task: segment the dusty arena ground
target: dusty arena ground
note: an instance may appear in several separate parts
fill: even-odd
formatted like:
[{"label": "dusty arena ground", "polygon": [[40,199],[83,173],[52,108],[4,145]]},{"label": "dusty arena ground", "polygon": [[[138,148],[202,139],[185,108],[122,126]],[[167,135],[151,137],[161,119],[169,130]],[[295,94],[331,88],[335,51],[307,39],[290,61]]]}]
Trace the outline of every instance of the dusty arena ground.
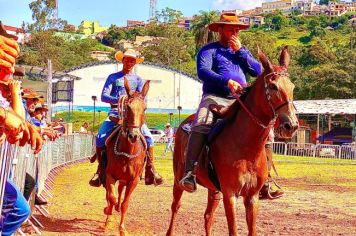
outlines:
[{"label": "dusty arena ground", "polygon": [[[324,164],[316,163],[310,159],[304,159],[306,163],[296,163],[294,158],[276,157],[276,165],[280,175],[278,182],[283,186],[286,193],[283,198],[273,201],[260,201],[260,212],[257,225],[259,235],[356,235],[356,165],[346,164]],[[48,218],[38,216],[45,227],[42,231],[44,235],[118,235],[118,226],[119,216],[116,211],[109,229],[103,230],[105,218],[103,210],[106,204],[104,188],[92,188],[87,184],[95,171],[96,165],[86,162],[63,170],[55,179],[55,185],[52,191],[54,198],[50,200],[49,210],[50,214]],[[146,186],[141,182],[133,194],[127,216],[126,227],[130,235],[164,235],[169,223],[173,178],[171,157],[157,159],[156,166],[161,174],[165,177],[165,185],[158,187]],[[204,235],[204,225],[203,216],[208,191],[200,187],[196,194],[183,194],[182,206],[178,215],[176,230],[176,235]],[[217,212],[214,227],[214,235],[227,235],[227,225],[224,213],[223,204],[221,203]],[[247,235],[242,199],[238,199],[238,227],[240,235]],[[158,156],[162,151],[162,145],[158,149]]]}]

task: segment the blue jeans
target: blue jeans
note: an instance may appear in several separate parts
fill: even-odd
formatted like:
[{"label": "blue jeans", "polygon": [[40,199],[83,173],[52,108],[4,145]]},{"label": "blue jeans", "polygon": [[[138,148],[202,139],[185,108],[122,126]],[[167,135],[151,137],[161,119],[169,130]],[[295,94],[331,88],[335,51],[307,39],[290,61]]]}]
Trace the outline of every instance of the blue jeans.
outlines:
[{"label": "blue jeans", "polygon": [[[114,129],[117,123],[113,122],[107,118],[103,123],[100,128],[96,137],[96,146],[100,148],[105,146],[105,142],[108,137],[109,137],[111,133]],[[146,124],[143,124],[141,128],[141,131],[146,140],[148,147],[152,147],[154,145],[154,141],[151,133]]]},{"label": "blue jeans", "polygon": [[4,202],[2,211],[2,215],[4,220],[2,228],[2,236],[10,236],[17,231],[22,224],[29,216],[31,212],[28,204],[22,193],[19,190],[14,184],[14,183],[8,180],[5,187]]},{"label": "blue jeans", "polygon": [[168,150],[170,149],[173,154],[173,138],[168,138],[164,153],[165,154],[167,154]]}]

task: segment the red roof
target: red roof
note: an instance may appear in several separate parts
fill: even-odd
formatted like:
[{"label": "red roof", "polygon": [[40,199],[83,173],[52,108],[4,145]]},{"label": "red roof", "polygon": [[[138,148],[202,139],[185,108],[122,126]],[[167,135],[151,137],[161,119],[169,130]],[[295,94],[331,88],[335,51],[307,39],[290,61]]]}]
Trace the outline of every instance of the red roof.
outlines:
[{"label": "red roof", "polygon": [[14,32],[19,33],[24,33],[24,30],[21,28],[14,27],[12,26],[4,25],[5,30]]}]

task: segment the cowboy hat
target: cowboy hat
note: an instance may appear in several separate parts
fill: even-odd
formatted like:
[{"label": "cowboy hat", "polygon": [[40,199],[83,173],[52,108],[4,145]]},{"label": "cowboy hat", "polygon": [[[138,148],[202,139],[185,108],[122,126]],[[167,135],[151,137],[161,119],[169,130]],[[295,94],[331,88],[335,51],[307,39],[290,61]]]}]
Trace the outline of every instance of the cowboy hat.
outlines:
[{"label": "cowboy hat", "polygon": [[170,123],[166,123],[165,127],[166,126],[167,127],[172,125]]},{"label": "cowboy hat", "polygon": [[22,98],[29,99],[34,98],[38,98],[38,100],[41,96],[37,93],[33,91],[34,90],[28,88],[24,88],[22,94],[23,92]]},{"label": "cowboy hat", "polygon": [[220,21],[211,23],[208,27],[209,29],[210,30],[214,32],[218,32],[219,28],[219,26],[224,25],[231,25],[236,27],[241,30],[243,30],[248,28],[251,26],[248,24],[244,24],[239,22],[237,15],[234,13],[222,13],[220,17]]},{"label": "cowboy hat", "polygon": [[136,51],[132,49],[129,49],[124,53],[120,51],[118,51],[115,55],[115,59],[120,62],[122,62],[123,58],[126,57],[130,57],[136,59],[136,64],[142,63],[144,61],[144,57],[139,57]]}]

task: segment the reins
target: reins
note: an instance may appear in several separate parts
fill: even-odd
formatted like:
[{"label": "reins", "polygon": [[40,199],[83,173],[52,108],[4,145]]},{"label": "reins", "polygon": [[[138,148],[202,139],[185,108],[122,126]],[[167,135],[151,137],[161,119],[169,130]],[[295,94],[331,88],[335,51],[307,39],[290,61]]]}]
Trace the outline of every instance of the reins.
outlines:
[{"label": "reins", "polygon": [[269,90],[267,86],[266,78],[271,75],[287,76],[288,78],[288,72],[284,71],[280,73],[274,72],[270,73],[264,76],[263,81],[264,79],[264,84],[266,99],[267,97],[268,104],[272,112],[273,119],[266,125],[255,115],[249,110],[241,99],[240,100],[239,94],[233,94],[236,99],[240,104],[241,106],[255,123],[265,129],[273,127],[277,118],[277,111],[286,105],[292,104],[294,105],[292,101],[287,101],[283,103],[275,108],[273,107]]}]

